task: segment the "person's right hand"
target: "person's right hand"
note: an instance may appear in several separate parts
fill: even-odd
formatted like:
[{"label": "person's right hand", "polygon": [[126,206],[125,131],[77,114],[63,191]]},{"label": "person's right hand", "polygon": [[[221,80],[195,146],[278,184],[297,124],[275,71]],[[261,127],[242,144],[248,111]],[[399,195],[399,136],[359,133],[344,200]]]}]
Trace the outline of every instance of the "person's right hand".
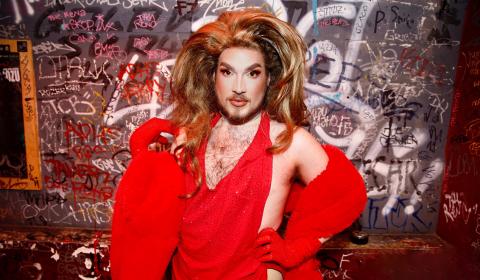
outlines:
[{"label": "person's right hand", "polygon": [[[132,134],[130,138],[130,151],[133,159],[137,155],[143,151],[153,150],[157,150],[157,145],[167,144],[169,142],[167,138],[161,135],[162,132],[171,134],[175,136],[178,130],[172,125],[171,121],[163,119],[157,118],[152,118],[137,128]],[[151,143],[159,143],[154,145],[150,147]]]},{"label": "person's right hand", "polygon": [[174,135],[174,139],[170,147],[170,154],[174,155],[177,159],[180,159],[183,151],[183,145],[185,144],[186,140],[186,133],[184,129],[183,128],[179,128],[178,131],[177,135]]}]

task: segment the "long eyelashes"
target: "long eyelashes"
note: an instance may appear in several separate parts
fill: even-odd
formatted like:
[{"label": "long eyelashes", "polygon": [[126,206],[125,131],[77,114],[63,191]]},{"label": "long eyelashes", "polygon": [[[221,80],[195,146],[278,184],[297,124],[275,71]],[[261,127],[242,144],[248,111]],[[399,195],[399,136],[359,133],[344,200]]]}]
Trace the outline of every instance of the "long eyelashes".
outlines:
[{"label": "long eyelashes", "polygon": [[250,77],[254,78],[258,77],[261,73],[261,71],[257,70],[253,70],[255,71],[250,71],[249,74]]},{"label": "long eyelashes", "polygon": [[229,76],[233,73],[228,69],[220,69],[220,73],[221,73],[225,76]]},{"label": "long eyelashes", "polygon": [[[249,72],[248,71],[248,76],[252,78],[257,78],[262,72],[259,70],[254,70]],[[223,76],[227,77],[232,75],[232,71],[226,68],[222,68],[224,69],[220,69],[219,71]]]}]

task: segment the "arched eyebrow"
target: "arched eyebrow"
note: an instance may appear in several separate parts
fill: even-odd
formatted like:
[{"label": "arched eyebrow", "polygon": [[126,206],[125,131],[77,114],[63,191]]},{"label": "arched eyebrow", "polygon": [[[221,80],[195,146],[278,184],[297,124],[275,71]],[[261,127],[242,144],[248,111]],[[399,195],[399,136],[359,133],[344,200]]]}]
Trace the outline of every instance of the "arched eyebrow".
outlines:
[{"label": "arched eyebrow", "polygon": [[246,69],[247,71],[247,72],[257,68],[259,67],[262,68],[262,65],[259,63],[255,63],[253,64]]},{"label": "arched eyebrow", "polygon": [[[245,72],[248,72],[259,67],[262,68],[262,65],[259,63],[255,63],[247,67]],[[230,70],[234,71],[236,69],[229,64],[225,62],[220,62],[219,65],[227,68]]]}]

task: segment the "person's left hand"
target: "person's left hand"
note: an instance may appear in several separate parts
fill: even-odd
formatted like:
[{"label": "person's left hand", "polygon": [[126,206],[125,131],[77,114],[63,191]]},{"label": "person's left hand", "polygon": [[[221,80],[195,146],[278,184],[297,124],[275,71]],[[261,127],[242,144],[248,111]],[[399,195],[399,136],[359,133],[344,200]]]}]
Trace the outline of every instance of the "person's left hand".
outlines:
[{"label": "person's left hand", "polygon": [[284,239],[272,228],[265,228],[258,235],[256,241],[257,258],[263,262],[274,262],[282,266],[283,268],[288,269],[297,266],[309,258],[315,255],[315,253],[321,248],[321,242],[316,238],[303,238],[290,240]]}]

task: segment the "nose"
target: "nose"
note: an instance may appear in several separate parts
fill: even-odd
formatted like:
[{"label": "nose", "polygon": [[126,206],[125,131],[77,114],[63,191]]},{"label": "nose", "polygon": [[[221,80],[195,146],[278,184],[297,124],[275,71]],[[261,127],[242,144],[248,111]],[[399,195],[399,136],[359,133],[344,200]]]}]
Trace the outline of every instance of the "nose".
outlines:
[{"label": "nose", "polygon": [[237,75],[236,80],[235,78],[235,83],[233,87],[233,92],[238,95],[243,94],[246,92],[246,87],[243,75]]}]

